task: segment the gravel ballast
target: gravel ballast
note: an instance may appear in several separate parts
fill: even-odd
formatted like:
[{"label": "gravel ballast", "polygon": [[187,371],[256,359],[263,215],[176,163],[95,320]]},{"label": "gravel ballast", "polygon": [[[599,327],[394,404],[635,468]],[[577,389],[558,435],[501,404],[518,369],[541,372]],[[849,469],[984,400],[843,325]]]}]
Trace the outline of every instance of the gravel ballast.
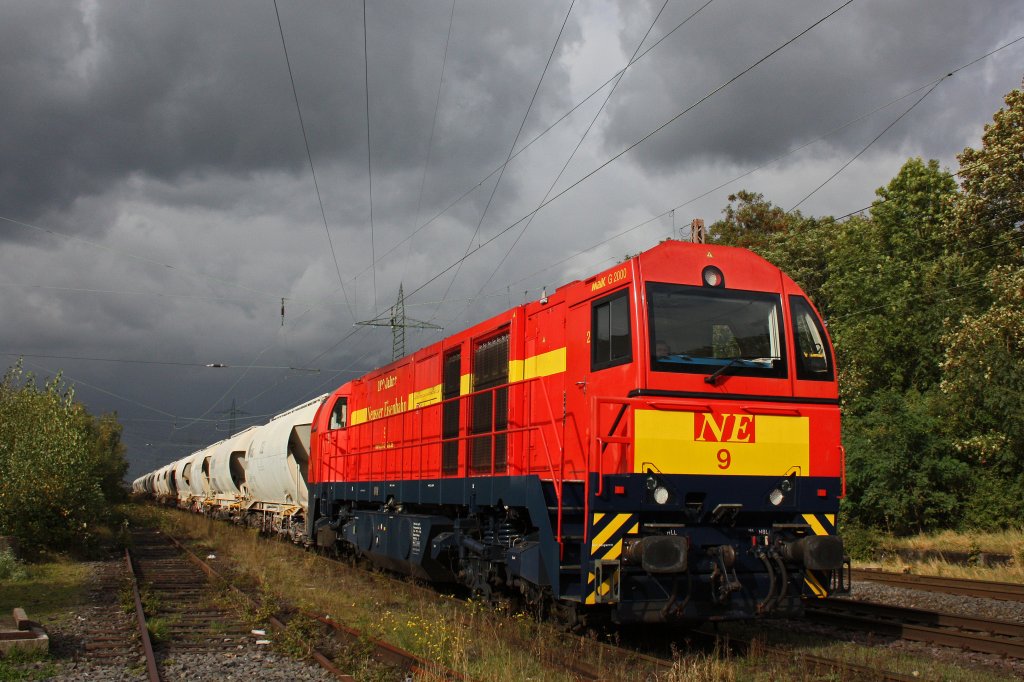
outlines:
[{"label": "gravel ballast", "polygon": [[[62,682],[85,680],[100,682],[122,682],[128,680],[147,680],[144,657],[135,654],[98,659],[88,654],[85,645],[96,632],[98,622],[106,631],[122,621],[132,624],[130,638],[137,638],[134,629],[134,613],[126,614],[107,589],[96,589],[100,585],[110,582],[112,574],[126,573],[123,558],[89,563],[90,578],[81,604],[68,605],[67,611],[44,620],[42,624],[49,634],[51,643],[50,657],[42,661],[26,663],[18,666],[26,678],[54,680]],[[274,652],[269,644],[257,644],[258,640],[274,642],[273,631],[263,635],[254,635],[234,650],[214,652],[176,652],[166,659],[157,645],[156,654],[162,679],[168,682],[209,680],[312,681],[335,679],[316,664],[292,659]]]}]

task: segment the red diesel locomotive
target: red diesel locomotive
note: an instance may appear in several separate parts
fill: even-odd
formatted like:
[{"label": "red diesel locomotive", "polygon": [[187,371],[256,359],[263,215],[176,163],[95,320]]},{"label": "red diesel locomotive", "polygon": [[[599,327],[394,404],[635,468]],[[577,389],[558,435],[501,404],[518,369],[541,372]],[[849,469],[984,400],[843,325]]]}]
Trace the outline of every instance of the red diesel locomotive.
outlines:
[{"label": "red diesel locomotive", "polygon": [[595,616],[619,622],[730,619],[769,614],[798,615],[804,597],[822,597],[845,588],[843,543],[836,533],[836,518],[845,483],[834,353],[820,317],[799,287],[776,267],[745,249],[669,241],[585,280],[572,282],[540,300],[518,306],[340,387],[322,404],[312,423],[307,538],[321,547],[354,551],[380,565],[435,581],[462,583],[482,597],[511,596],[577,623]]}]

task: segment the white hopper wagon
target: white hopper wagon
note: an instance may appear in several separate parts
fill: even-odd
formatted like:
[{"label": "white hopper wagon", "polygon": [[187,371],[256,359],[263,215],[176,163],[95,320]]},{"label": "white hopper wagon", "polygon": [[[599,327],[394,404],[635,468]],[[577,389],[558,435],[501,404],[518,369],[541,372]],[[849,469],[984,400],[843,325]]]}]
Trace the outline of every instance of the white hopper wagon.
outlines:
[{"label": "white hopper wagon", "polygon": [[246,506],[249,511],[257,513],[260,526],[267,530],[288,532],[293,535],[304,532],[303,513],[307,503],[307,469],[310,450],[310,429],[315,412],[327,396],[323,395],[274,417],[266,424],[255,429],[245,462],[245,471],[249,502]]},{"label": "white hopper wagon", "polygon": [[258,427],[251,427],[210,447],[209,476],[211,495],[219,506],[232,506],[237,504],[240,499],[247,497],[246,464],[247,454]]}]

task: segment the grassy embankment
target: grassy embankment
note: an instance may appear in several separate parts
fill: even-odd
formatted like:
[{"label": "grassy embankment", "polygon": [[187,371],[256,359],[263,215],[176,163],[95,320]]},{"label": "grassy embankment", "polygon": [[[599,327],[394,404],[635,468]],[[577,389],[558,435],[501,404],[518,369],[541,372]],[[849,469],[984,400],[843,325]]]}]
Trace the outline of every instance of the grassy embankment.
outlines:
[{"label": "grassy embankment", "polygon": [[[853,562],[858,567],[876,567],[894,571],[904,571],[921,574],[1006,582],[1024,583],[1024,530],[1002,530],[1004,531],[978,532],[943,531],[938,533],[903,537],[896,537],[880,534],[867,538],[863,544],[866,549],[860,560]],[[983,554],[1009,555],[1011,559],[1010,563],[987,566],[972,564],[963,565],[935,559],[907,560],[896,555],[896,550],[909,550],[920,553],[939,552],[966,554],[976,558]]]},{"label": "grassy embankment", "polygon": [[[83,601],[89,572],[88,565],[67,557],[45,557],[34,563],[24,563],[16,560],[11,551],[0,552],[0,623],[12,627],[11,612],[16,607],[24,608],[30,618],[46,626],[66,615],[69,610]],[[6,657],[0,658],[0,682],[15,680],[48,679],[53,673],[52,664],[47,663],[48,657],[37,655],[22,655],[17,650]]]}]

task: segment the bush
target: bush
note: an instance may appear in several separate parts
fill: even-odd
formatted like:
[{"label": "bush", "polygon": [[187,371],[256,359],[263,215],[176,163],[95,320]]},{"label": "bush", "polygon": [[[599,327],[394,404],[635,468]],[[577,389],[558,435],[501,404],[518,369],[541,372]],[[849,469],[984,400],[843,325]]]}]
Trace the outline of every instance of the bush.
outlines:
[{"label": "bush", "polygon": [[964,501],[970,494],[971,468],[958,458],[944,430],[943,419],[935,391],[925,394],[912,391],[882,391],[875,394],[868,408],[846,417],[843,427],[848,456],[849,496],[844,506],[852,523],[881,529],[892,534],[918,533],[941,528],[955,527],[963,521]]},{"label": "bush", "polygon": [[11,549],[5,549],[0,552],[0,580],[23,580],[27,575],[22,564],[16,557]]},{"label": "bush", "polygon": [[73,398],[73,392],[59,376],[40,387],[32,375],[23,373],[20,363],[6,373],[0,385],[0,534],[9,534],[19,538],[23,552],[37,551],[44,547],[58,549],[88,546],[96,528],[108,515],[111,496],[116,496],[123,486],[121,479],[126,469],[123,446],[120,442],[120,425],[110,416],[96,421]]},{"label": "bush", "polygon": [[862,561],[871,561],[876,559],[879,552],[882,548],[884,539],[879,531],[856,524],[844,524],[840,530],[844,543],[844,548],[853,560]]}]

